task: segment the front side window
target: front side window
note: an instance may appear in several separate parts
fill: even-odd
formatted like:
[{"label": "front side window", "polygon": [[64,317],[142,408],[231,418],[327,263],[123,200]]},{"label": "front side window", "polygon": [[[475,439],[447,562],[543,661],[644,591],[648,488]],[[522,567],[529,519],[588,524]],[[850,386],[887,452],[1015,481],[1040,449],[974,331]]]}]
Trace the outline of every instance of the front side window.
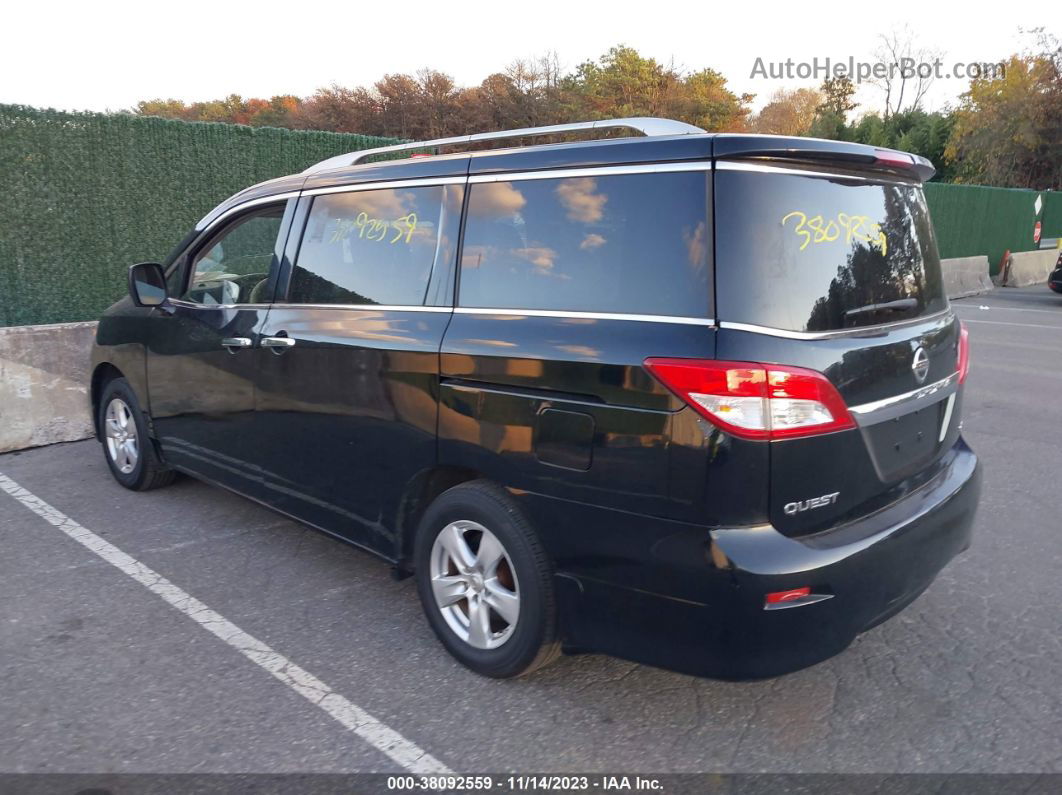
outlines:
[{"label": "front side window", "polygon": [[292,272],[287,301],[295,303],[416,306],[424,305],[434,266],[452,260],[461,205],[461,186],[422,186],[406,188],[366,190],[320,195],[314,198],[304,234]]},{"label": "front side window", "polygon": [[709,173],[704,171],[593,176],[478,183],[471,186],[461,261],[459,304],[465,307],[571,311],[711,317],[711,228],[708,206]]},{"label": "front side window", "polygon": [[194,257],[186,289],[180,297],[184,300],[204,305],[268,303],[267,286],[285,206],[281,204],[256,211],[229,225],[205,244]]}]

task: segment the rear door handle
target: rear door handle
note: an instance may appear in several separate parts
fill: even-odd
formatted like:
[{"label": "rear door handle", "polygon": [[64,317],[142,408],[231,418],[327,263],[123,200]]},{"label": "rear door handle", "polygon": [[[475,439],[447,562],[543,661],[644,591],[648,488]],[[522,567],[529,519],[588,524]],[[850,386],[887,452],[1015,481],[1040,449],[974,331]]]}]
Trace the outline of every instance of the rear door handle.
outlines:
[{"label": "rear door handle", "polygon": [[235,337],[233,338],[226,338],[222,339],[221,344],[224,347],[231,353],[235,353],[239,349],[246,348],[250,348],[253,344],[251,339],[243,337]]},{"label": "rear door handle", "polygon": [[261,347],[271,349],[274,354],[279,354],[296,344],[295,338],[286,337],[263,337],[260,343]]}]

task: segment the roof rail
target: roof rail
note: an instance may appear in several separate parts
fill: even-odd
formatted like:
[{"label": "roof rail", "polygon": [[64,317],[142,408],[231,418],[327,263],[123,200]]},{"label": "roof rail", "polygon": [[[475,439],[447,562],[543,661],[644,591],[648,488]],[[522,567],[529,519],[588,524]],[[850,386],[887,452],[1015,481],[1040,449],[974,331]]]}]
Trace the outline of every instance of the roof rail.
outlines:
[{"label": "roof rail", "polygon": [[484,141],[547,135],[579,131],[623,128],[635,130],[649,137],[688,134],[700,134],[706,132],[701,128],[676,120],[647,117],[616,119],[580,122],[502,131],[488,132],[420,142],[412,142],[345,153],[322,161],[308,168],[302,173],[308,174],[355,165],[372,155]]}]

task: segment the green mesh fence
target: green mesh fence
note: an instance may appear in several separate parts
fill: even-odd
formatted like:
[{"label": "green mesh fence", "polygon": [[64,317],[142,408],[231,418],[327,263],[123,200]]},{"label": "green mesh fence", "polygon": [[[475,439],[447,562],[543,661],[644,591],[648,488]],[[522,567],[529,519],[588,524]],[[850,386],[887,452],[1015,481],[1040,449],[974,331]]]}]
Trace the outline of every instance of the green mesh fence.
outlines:
[{"label": "green mesh fence", "polygon": [[132,262],[163,259],[204,214],[224,198],[251,184],[302,170],[313,163],[342,152],[396,143],[394,139],[335,133],[174,121],[121,114],[71,113],[0,104],[0,318],[0,326],[92,320],[125,292],[125,273]]},{"label": "green mesh fence", "polygon": [[[1042,206],[1040,216],[1035,213],[1035,202],[1038,195],[1055,202],[1060,196],[1029,190],[939,183],[927,183],[924,188],[936,232],[941,256],[945,258],[987,255],[992,275],[998,273],[1003,253],[1034,250],[1033,231],[1036,220],[1043,218],[1047,208]],[[1042,233],[1045,238],[1059,236],[1062,232],[1049,233],[1046,222]],[[1062,225],[1062,206],[1051,204],[1059,207],[1055,214],[1057,225]]]}]

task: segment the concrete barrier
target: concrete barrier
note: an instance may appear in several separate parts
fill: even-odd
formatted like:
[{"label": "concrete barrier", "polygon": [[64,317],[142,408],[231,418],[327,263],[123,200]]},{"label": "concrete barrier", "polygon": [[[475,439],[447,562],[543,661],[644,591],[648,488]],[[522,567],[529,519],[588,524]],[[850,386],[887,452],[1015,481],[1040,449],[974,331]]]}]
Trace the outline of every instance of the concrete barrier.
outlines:
[{"label": "concrete barrier", "polygon": [[86,438],[93,433],[88,394],[90,348],[95,335],[96,322],[0,328],[0,452]]},{"label": "concrete barrier", "polygon": [[951,299],[983,294],[992,290],[994,286],[989,275],[989,263],[986,255],[970,257],[942,259],[941,264],[946,294]]},{"label": "concrete barrier", "polygon": [[1021,287],[1046,283],[1049,275],[1054,268],[1059,254],[1058,249],[1046,249],[1035,251],[1012,253],[1004,287]]}]

